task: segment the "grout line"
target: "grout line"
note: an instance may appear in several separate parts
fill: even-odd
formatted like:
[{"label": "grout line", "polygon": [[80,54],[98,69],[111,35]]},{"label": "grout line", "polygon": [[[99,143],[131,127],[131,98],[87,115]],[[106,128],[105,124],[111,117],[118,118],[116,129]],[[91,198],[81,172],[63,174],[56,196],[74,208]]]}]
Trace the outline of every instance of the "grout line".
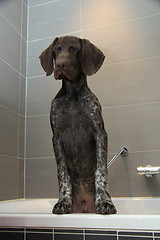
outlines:
[{"label": "grout line", "polygon": [[0,153],[1,158],[2,157],[5,157],[15,159],[17,159],[17,157],[15,156],[16,157],[4,154],[2,154]]},{"label": "grout line", "polygon": [[26,116],[26,120],[28,118],[34,118],[39,117],[50,116],[49,112],[48,114],[34,115],[32,115]]},{"label": "grout line", "polygon": [[[136,62],[147,61],[160,58],[160,55],[157,56],[145,58],[141,58],[128,61],[124,61],[115,63],[107,64],[107,63],[102,65],[102,68],[105,67],[115,66],[118,65],[131,63],[134,62],[132,63]],[[44,74],[40,75],[30,76],[28,76],[28,79],[32,79],[42,77],[46,77],[46,75]]]},{"label": "grout line", "polygon": [[22,77],[26,78],[26,76],[24,76],[21,72],[17,70],[13,67],[7,62],[2,58],[0,56],[0,60],[4,62],[6,64],[16,72],[22,76]]},{"label": "grout line", "polygon": [[25,116],[7,107],[2,105],[0,105],[0,107],[5,109],[12,113],[17,114],[17,115],[25,118]]},{"label": "grout line", "polygon": [[[39,157],[41,156],[37,157],[34,157],[26,158],[26,160],[32,160],[47,159],[53,159],[51,158],[55,159],[55,158],[54,154],[53,156],[49,156]],[[160,150],[144,150],[142,151],[129,151],[129,154],[132,154],[137,153],[135,154],[142,153],[147,153],[151,152],[152,153],[156,152],[160,152]],[[117,152],[109,152],[108,155],[112,155],[116,153]]]},{"label": "grout line", "polygon": [[85,230],[83,228],[83,240],[85,240]]},{"label": "grout line", "polygon": [[54,35],[43,38],[31,40],[28,40],[28,43],[31,43],[44,40],[53,39],[56,37],[61,37],[67,35],[72,35],[77,33],[81,33],[80,32],[78,29],[77,31],[69,32],[61,34],[57,34],[56,36]]},{"label": "grout line", "polygon": [[21,38],[23,38],[24,41],[28,41],[21,35],[22,34],[18,32],[15,28],[9,21],[1,12],[0,14],[3,18],[13,29]]},{"label": "grout line", "polygon": [[[121,108],[128,107],[137,106],[144,105],[153,104],[157,104],[158,103],[159,105],[160,101],[155,101],[153,102],[139,103],[125,105],[121,105],[106,107],[102,107],[102,111],[105,110],[115,108]],[[29,115],[27,116],[26,114],[25,118],[27,119],[28,118],[34,118],[39,117],[50,116],[49,112],[48,114],[44,114],[34,115]]]},{"label": "grout line", "polygon": [[[136,21],[143,19],[150,18],[150,17],[159,16],[160,14],[160,12],[157,13],[141,17],[139,17],[123,21],[113,23],[99,26],[89,28],[85,28],[81,31],[83,32],[87,31],[94,30],[102,28],[104,28],[112,26],[126,23]],[[47,36],[49,37],[37,39],[31,40],[30,39],[29,43],[38,41],[43,40],[44,40],[55,37],[55,36]],[[77,33],[80,31],[73,31],[75,32],[70,32],[58,35],[56,36],[68,35],[75,33]]]},{"label": "grout line", "polygon": [[28,8],[28,6],[23,0],[24,5]]},{"label": "grout line", "polygon": [[25,96],[25,118],[24,133],[24,199],[26,196],[26,149],[27,133],[27,116],[26,118],[27,110],[27,89],[28,91],[27,87],[28,83],[28,79],[26,77],[26,81]]},{"label": "grout line", "polygon": [[117,240],[119,240],[118,231],[116,231],[116,234]]},{"label": "grout line", "polygon": [[31,6],[28,7],[31,8],[32,8],[41,6],[49,4],[56,2],[59,2],[61,0],[51,0],[53,1],[49,1],[44,3],[38,4]]},{"label": "grout line", "polygon": [[53,233],[53,240],[55,239],[54,234],[55,230],[54,232],[54,228],[52,229]]},{"label": "grout line", "polygon": [[160,55],[156,56],[150,57],[135,59],[127,61],[122,61],[120,62],[107,64],[107,63],[102,65],[102,67],[108,67],[116,65],[126,64],[134,62],[147,61],[155,59],[160,58]]},{"label": "grout line", "polygon": [[136,103],[125,105],[118,105],[114,106],[102,107],[102,110],[110,109],[115,108],[119,108],[128,107],[135,106],[144,105],[153,104],[160,103],[160,100],[156,101],[142,103]]},{"label": "grout line", "polygon": [[28,160],[34,160],[47,159],[55,159],[54,154],[53,156],[43,157],[36,157],[26,158],[26,162]]},{"label": "grout line", "polygon": [[[20,154],[20,117],[18,114],[18,121],[17,138],[17,198],[18,200],[19,192],[19,160],[18,158]],[[18,101],[18,113],[20,113],[21,105],[21,76],[19,73],[19,89],[18,94],[19,92]],[[22,36],[20,39],[20,60],[19,69],[21,73],[22,67]],[[21,31],[20,29],[22,35],[23,19],[23,3],[21,0]]]},{"label": "grout line", "polygon": [[149,17],[159,16],[160,14],[160,12],[153,14],[140,17],[135,18],[122,21],[109,24],[99,26],[88,28],[84,28],[83,30],[84,32],[87,31],[99,29],[108,27],[116,25],[118,25],[130,22],[138,21],[142,19],[151,18]]},{"label": "grout line", "polygon": [[24,240],[26,240],[26,228],[24,228]]},{"label": "grout line", "polygon": [[26,196],[26,146],[27,134],[26,136],[27,128],[27,117],[26,119],[27,111],[27,95],[28,87],[27,89],[28,83],[28,76],[27,78],[28,72],[28,42],[29,26],[29,6],[27,6],[27,39],[26,54],[26,76],[25,91],[25,116],[24,131],[24,199]]},{"label": "grout line", "polygon": [[32,79],[42,77],[46,77],[46,75],[44,74],[42,75],[38,75],[31,77],[27,77],[28,79]]}]

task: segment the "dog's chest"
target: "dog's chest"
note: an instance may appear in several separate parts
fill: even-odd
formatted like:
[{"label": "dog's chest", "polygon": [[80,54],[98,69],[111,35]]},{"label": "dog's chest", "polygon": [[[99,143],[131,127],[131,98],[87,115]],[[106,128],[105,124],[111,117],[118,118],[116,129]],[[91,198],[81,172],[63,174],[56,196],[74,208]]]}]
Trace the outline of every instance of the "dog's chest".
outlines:
[{"label": "dog's chest", "polygon": [[69,142],[73,142],[77,145],[81,145],[83,143],[82,142],[87,144],[90,142],[93,135],[93,124],[92,119],[89,112],[89,109],[86,103],[82,101],[74,101],[64,100],[59,103],[59,104],[56,109],[54,119],[55,117],[55,124],[60,136],[61,136],[61,140],[65,143]]},{"label": "dog's chest", "polygon": [[[56,109],[54,117],[55,121],[54,127],[58,130],[58,135],[64,151],[67,161],[67,166],[70,171],[77,169],[78,173],[83,172],[85,173],[88,172],[88,168],[93,170],[94,166],[93,164],[95,157],[95,145],[94,130],[94,126],[90,112],[89,108],[85,102],[63,101]],[[81,159],[85,159],[85,162],[82,163]]]},{"label": "dog's chest", "polygon": [[76,130],[76,131],[88,128],[90,126],[91,128],[91,123],[89,115],[87,110],[87,106],[82,102],[74,101],[67,101],[68,100],[61,102],[61,103],[57,109],[56,112],[56,122],[58,126],[58,130],[59,128],[61,132],[66,131],[66,129]]}]

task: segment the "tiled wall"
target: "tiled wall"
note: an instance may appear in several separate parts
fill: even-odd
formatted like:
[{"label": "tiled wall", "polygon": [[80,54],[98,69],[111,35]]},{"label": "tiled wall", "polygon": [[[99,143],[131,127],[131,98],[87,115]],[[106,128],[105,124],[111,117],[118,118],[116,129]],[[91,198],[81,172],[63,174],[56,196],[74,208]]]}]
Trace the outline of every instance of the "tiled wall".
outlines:
[{"label": "tiled wall", "polygon": [[53,0],[49,1],[39,0],[29,0],[29,6],[26,0],[0,1],[0,70],[1,74],[0,81],[0,187],[0,200],[24,197],[25,121],[25,91],[26,69],[27,23],[27,7],[29,11],[28,24],[27,88],[26,137],[26,197],[58,197],[56,166],[51,143],[52,135],[49,120],[50,103],[61,86],[60,82],[54,80],[53,76],[47,77],[40,66],[38,57],[43,50],[53,41],[54,37],[64,35],[73,35],[88,39],[101,49],[107,55],[103,66],[97,74],[88,78],[88,83],[91,89],[98,97],[103,107],[103,115],[106,129],[109,135],[109,160],[115,154],[120,147],[125,146],[129,149],[129,156],[124,158],[120,157],[109,169],[109,188],[112,196],[159,196],[160,176],[150,179],[137,175],[136,166],[150,164],[159,166],[160,140],[160,96],[159,92],[160,86],[159,76],[160,72],[160,31],[158,27],[160,22],[160,1],[141,0],[130,1],[122,0],[118,1],[92,0]]},{"label": "tiled wall", "polygon": [[10,229],[4,228],[0,228],[0,239],[11,240],[38,240],[69,240],[73,239],[74,240],[131,240],[129,239],[136,240],[141,240],[145,239],[152,240],[156,240],[160,239],[160,232],[158,231],[141,231],[118,230],[103,230],[71,229],[33,229],[35,228],[29,229],[24,229],[8,228]]},{"label": "tiled wall", "polygon": [[91,89],[97,96],[102,104],[105,127],[109,135],[109,160],[123,145],[129,149],[129,153],[128,157],[121,157],[109,168],[109,188],[112,196],[160,196],[160,175],[148,180],[143,176],[138,176],[136,170],[136,166],[149,164],[154,166],[159,165],[160,145],[160,83],[159,79],[160,73],[160,2],[156,0],[133,0],[112,0],[108,1],[104,0],[51,0],[47,2],[44,0],[29,0],[29,7],[28,63],[27,76],[27,122],[26,155],[27,159],[26,164],[26,197],[58,197],[56,170],[51,141],[52,135],[49,120],[50,103],[61,86],[61,82],[54,80],[53,76],[46,77],[39,63],[38,55],[51,43],[56,36],[67,35],[73,35],[88,39],[101,49],[106,56],[103,66],[98,73],[88,78],[88,83]]},{"label": "tiled wall", "polygon": [[26,1],[20,0],[4,0],[0,2],[0,200],[19,198],[24,197],[24,143],[25,109],[25,92],[26,70],[26,57],[27,35],[27,8]]}]

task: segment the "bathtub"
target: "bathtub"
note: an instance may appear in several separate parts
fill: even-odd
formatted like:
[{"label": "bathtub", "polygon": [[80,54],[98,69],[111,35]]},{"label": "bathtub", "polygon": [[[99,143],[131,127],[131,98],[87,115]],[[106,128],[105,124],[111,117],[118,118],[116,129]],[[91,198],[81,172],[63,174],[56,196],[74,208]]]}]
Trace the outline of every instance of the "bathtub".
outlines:
[{"label": "bathtub", "polygon": [[113,198],[113,201],[117,209],[118,213],[115,215],[81,214],[55,215],[51,213],[54,204],[56,203],[57,199],[25,199],[6,201],[0,202],[0,227],[4,227],[43,228],[52,228],[85,229],[112,229],[116,230],[120,229],[141,230],[160,230],[160,198]]}]

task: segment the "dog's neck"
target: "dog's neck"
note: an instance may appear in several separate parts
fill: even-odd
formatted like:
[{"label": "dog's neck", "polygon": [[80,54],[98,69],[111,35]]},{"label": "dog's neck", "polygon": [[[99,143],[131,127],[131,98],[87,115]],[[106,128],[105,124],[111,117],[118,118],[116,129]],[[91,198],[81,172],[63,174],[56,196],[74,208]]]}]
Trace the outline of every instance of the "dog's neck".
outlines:
[{"label": "dog's neck", "polygon": [[86,76],[82,73],[74,80],[62,79],[62,88],[65,94],[65,96],[69,98],[70,99],[72,99],[78,101],[78,98],[81,97],[88,87],[87,88],[87,83]]}]

